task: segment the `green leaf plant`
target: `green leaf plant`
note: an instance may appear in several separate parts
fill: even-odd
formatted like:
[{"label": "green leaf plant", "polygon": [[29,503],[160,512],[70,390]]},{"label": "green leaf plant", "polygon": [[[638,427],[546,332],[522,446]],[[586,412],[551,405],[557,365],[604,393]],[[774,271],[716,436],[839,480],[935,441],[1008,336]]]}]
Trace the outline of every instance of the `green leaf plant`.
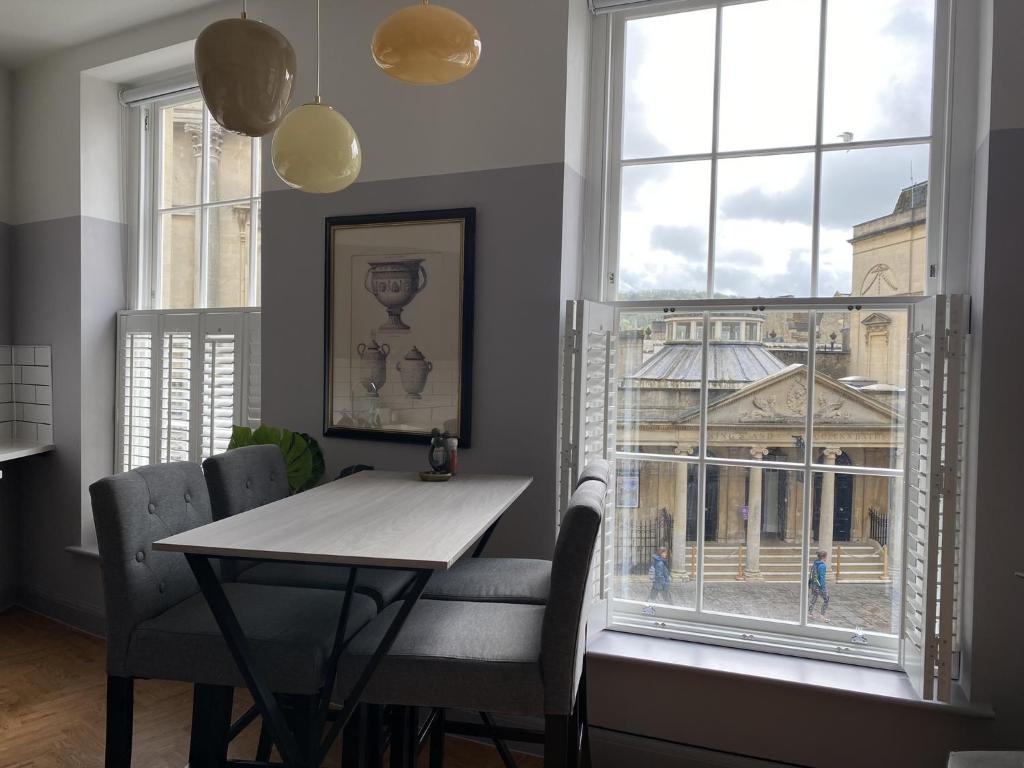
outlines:
[{"label": "green leaf plant", "polygon": [[237,425],[232,427],[232,435],[227,450],[253,445],[276,445],[281,451],[285,461],[290,491],[294,494],[313,488],[323,478],[325,471],[324,457],[318,442],[308,434],[293,432],[286,429],[262,425],[256,429]]}]

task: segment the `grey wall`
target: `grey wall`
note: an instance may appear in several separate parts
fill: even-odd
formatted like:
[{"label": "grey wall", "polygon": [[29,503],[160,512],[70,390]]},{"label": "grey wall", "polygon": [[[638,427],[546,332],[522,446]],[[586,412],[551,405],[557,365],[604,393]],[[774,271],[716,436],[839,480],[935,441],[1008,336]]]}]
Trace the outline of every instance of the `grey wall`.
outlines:
[{"label": "grey wall", "polygon": [[[12,340],[11,287],[11,229],[8,224],[12,221],[10,198],[12,187],[11,171],[12,149],[10,138],[13,121],[11,75],[8,71],[0,68],[0,345],[10,344]],[[17,561],[17,516],[13,501],[13,481],[10,477],[0,478],[0,611],[7,607],[15,600]]]},{"label": "grey wall", "polygon": [[[488,552],[550,557],[554,542],[557,413],[558,337],[560,306],[563,165],[551,164],[357,184],[340,194],[319,196],[290,191],[269,192],[264,196],[262,363],[263,421],[319,436],[322,430],[323,370],[324,220],[326,216],[464,207],[477,208],[477,237],[473,385],[472,447],[460,455],[460,466],[467,472],[511,472],[533,475],[534,483],[502,520]],[[322,441],[329,474],[355,462],[384,468],[423,469],[426,465],[426,446],[323,437]]]}]

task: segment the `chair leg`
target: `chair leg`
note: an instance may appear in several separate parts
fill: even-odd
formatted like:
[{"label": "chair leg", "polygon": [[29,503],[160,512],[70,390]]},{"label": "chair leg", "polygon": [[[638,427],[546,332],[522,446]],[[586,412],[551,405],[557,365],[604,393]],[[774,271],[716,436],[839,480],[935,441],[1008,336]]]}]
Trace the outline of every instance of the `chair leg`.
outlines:
[{"label": "chair leg", "polygon": [[438,709],[434,725],[430,736],[429,757],[429,768],[443,768],[444,762],[445,740],[445,709]]},{"label": "chair leg", "polygon": [[585,661],[577,699],[577,714],[579,733],[579,765],[583,768],[591,768],[592,763],[589,734],[589,725],[587,705],[586,674],[586,666]]},{"label": "chair leg", "polygon": [[194,684],[193,713],[189,754],[189,768],[222,768],[226,765],[234,688],[228,686],[219,686],[200,684]]},{"label": "chair leg", "polygon": [[272,748],[272,741],[270,732],[265,723],[261,723],[259,738],[257,749],[256,758],[256,762],[269,762]]},{"label": "chair leg", "polygon": [[383,706],[370,704],[366,706],[366,727],[364,731],[365,745],[365,753],[367,757],[366,768],[383,768],[384,736],[383,732],[384,724]]},{"label": "chair leg", "polygon": [[412,707],[398,706],[392,706],[390,755],[389,768],[414,768],[416,764],[417,750],[416,710]]},{"label": "chair leg", "polygon": [[571,747],[575,737],[571,732],[571,717],[563,715],[545,715],[544,764],[545,768],[575,768],[571,756],[573,751]]},{"label": "chair leg", "polygon": [[105,768],[130,768],[132,751],[133,717],[133,679],[129,677],[107,676]]},{"label": "chair leg", "polygon": [[356,707],[349,721],[344,728],[341,739],[342,768],[366,768],[369,764],[366,753],[367,709],[367,704],[361,704]]}]

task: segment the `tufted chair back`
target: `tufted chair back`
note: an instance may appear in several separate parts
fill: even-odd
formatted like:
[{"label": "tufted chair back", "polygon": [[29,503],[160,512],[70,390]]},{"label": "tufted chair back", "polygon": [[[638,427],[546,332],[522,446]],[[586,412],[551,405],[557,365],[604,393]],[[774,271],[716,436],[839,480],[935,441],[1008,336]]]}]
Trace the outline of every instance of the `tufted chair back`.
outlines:
[{"label": "tufted chair back", "polygon": [[290,492],[285,461],[280,449],[275,445],[255,445],[230,450],[206,459],[203,465],[212,505],[213,518],[218,520],[265,505],[289,496]]},{"label": "tufted chair back", "polygon": [[197,592],[198,587],[185,558],[179,553],[153,551],[152,542],[212,522],[209,497],[201,468],[197,464],[182,462],[148,466],[99,480],[89,487],[101,560],[108,630],[108,675],[127,676],[125,664],[131,634],[139,623],[158,615]]},{"label": "tufted chair back", "polygon": [[[591,563],[604,512],[608,484],[600,479],[584,479],[570,498],[569,508],[562,520],[553,556],[550,591],[542,626],[541,663],[546,714],[567,715],[572,712],[581,672],[585,649],[586,621],[592,602],[590,583]],[[607,462],[596,460],[583,471],[585,476],[608,478],[610,471]]]}]

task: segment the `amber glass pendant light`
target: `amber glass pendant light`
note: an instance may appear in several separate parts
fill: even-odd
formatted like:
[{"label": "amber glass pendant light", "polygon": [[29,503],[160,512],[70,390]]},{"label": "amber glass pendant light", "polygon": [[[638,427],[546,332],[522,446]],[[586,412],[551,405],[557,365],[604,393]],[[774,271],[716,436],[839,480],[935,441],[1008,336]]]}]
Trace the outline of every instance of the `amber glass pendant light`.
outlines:
[{"label": "amber glass pendant light", "polygon": [[478,31],[467,19],[454,11],[422,0],[421,4],[406,7],[396,12],[382,22],[375,32],[372,41],[372,51],[374,59],[380,69],[390,76],[409,83],[424,85],[451,83],[468,75],[477,65],[481,52],[481,40]]},{"label": "amber glass pendant light", "polygon": [[278,125],[285,113],[291,100],[295,80],[296,56],[294,49],[282,33],[267,24],[247,18],[246,4],[243,0],[241,17],[220,20],[206,27],[196,40],[194,54],[197,77],[203,98],[214,120],[227,130],[253,137],[264,136]]},{"label": "amber glass pendant light", "polygon": [[340,191],[353,183],[361,171],[361,149],[357,135],[349,122],[329,105],[321,103],[320,86],[320,1],[316,1],[316,76],[314,101],[295,108],[287,114],[274,134],[271,149],[272,162],[278,176],[290,186],[311,193],[327,193]]}]

